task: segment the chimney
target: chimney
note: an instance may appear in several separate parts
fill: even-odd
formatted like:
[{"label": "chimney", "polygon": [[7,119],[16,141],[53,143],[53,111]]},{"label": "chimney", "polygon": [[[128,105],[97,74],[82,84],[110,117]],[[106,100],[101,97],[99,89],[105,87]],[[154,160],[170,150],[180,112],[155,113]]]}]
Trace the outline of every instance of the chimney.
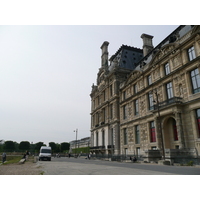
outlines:
[{"label": "chimney", "polygon": [[102,50],[101,63],[102,68],[104,68],[108,67],[108,48],[109,42],[105,41],[102,45],[101,48]]},{"label": "chimney", "polygon": [[154,48],[152,42],[153,36],[145,34],[142,34],[141,37],[143,40],[143,56],[145,56]]}]

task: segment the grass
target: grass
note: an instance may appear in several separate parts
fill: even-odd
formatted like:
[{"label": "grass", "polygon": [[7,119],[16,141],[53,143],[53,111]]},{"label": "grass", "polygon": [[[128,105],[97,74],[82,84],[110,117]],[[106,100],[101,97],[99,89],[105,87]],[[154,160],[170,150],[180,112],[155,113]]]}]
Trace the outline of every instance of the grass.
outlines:
[{"label": "grass", "polygon": [[17,163],[21,160],[22,156],[7,156],[6,158],[6,162],[2,165],[12,164]]}]

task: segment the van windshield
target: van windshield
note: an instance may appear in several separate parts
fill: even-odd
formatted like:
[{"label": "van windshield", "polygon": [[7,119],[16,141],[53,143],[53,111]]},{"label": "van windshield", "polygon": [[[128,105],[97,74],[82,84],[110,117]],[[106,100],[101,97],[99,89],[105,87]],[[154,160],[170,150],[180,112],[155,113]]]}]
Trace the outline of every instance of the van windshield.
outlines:
[{"label": "van windshield", "polygon": [[49,149],[41,149],[41,151],[39,152],[44,153],[51,153],[51,150]]}]

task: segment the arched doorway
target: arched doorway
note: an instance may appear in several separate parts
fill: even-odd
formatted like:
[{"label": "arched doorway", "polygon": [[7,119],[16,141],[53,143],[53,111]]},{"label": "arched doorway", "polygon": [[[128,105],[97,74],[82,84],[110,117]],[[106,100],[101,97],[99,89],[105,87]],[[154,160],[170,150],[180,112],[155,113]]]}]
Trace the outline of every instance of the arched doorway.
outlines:
[{"label": "arched doorway", "polygon": [[167,117],[169,118],[165,119],[163,126],[164,130],[164,143],[165,149],[174,149],[175,147],[175,142],[178,141],[178,134],[177,130],[176,121],[173,117]]}]

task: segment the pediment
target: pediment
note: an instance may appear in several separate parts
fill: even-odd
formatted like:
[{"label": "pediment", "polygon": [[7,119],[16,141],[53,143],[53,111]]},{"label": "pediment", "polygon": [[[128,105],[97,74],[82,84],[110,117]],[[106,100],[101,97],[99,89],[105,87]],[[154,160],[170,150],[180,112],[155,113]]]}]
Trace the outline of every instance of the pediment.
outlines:
[{"label": "pediment", "polygon": [[159,50],[157,50],[159,51],[155,53],[150,63],[150,65],[151,65],[156,62],[160,60],[170,53],[173,52],[174,48],[175,50],[176,44],[177,43],[170,43],[172,44],[167,44],[164,46]]},{"label": "pediment", "polygon": [[142,71],[136,70],[134,70],[128,77],[126,83],[129,83],[135,80],[141,76]]}]

